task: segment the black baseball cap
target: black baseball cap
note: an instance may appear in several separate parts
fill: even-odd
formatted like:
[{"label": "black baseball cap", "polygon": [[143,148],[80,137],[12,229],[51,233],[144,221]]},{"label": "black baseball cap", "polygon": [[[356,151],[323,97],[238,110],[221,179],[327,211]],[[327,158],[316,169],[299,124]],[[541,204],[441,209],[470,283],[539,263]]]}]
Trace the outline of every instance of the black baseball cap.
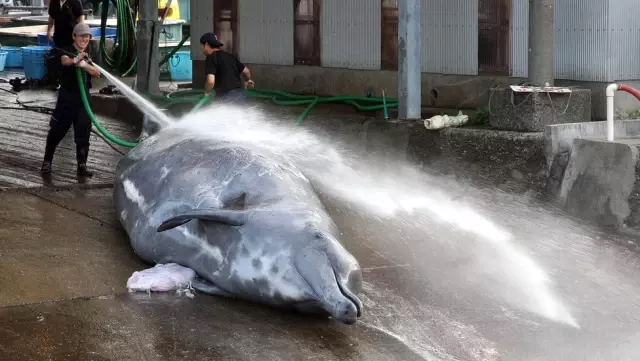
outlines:
[{"label": "black baseball cap", "polygon": [[216,35],[212,32],[208,32],[208,33],[203,34],[200,39],[200,43],[203,44],[208,44],[213,48],[219,48],[223,46],[224,44],[219,41],[218,40]]}]

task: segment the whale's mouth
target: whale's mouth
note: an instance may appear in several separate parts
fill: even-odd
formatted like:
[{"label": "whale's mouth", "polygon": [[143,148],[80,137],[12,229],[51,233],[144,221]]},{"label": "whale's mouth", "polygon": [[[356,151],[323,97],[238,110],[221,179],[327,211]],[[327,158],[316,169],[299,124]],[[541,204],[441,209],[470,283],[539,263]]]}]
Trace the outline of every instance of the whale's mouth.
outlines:
[{"label": "whale's mouth", "polygon": [[361,318],[363,305],[359,298],[345,285],[341,282],[334,269],[334,276],[339,289],[343,296],[352,302],[352,303],[356,309],[357,313],[357,318]]}]

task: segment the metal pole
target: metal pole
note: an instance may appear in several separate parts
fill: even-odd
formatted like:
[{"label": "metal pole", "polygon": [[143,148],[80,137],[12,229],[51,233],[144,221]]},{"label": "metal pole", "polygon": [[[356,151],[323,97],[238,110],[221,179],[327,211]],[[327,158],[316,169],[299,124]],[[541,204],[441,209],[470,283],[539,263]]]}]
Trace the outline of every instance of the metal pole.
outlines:
[{"label": "metal pole", "polygon": [[554,34],[554,0],[529,0],[529,46],[528,69],[528,77],[530,82],[539,86],[553,86],[555,73],[554,62],[555,51]]},{"label": "metal pole", "polygon": [[159,86],[158,51],[158,45],[157,47],[160,26],[159,25],[157,0],[140,0],[139,7],[139,19],[137,23],[137,63],[136,86],[137,92],[148,93],[157,93]]},{"label": "metal pole", "polygon": [[422,49],[421,38],[421,0],[398,0],[398,111],[399,119],[404,120],[415,120],[421,118],[421,53]]}]

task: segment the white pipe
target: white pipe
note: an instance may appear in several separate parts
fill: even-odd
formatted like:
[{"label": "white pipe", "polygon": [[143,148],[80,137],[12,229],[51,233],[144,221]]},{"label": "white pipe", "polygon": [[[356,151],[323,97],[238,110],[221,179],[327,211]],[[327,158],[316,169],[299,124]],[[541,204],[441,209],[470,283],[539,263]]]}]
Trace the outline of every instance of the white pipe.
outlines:
[{"label": "white pipe", "polygon": [[607,141],[614,141],[614,97],[615,93],[619,88],[618,84],[613,83],[607,86],[606,90],[607,106]]}]

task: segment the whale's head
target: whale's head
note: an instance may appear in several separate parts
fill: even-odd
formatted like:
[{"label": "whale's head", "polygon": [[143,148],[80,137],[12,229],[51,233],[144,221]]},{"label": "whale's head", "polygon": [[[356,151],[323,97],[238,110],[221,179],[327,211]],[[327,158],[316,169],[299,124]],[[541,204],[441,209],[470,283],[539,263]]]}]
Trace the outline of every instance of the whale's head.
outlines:
[{"label": "whale's head", "polygon": [[333,318],[345,324],[354,324],[363,313],[363,305],[358,296],[362,291],[362,272],[357,260],[339,241],[335,232],[328,230],[321,230],[312,226],[305,228],[302,238],[306,240],[295,250],[294,262],[295,268],[308,284],[311,289],[316,296],[318,304]]},{"label": "whale's head", "polygon": [[[310,301],[335,319],[346,324],[354,324],[362,314],[363,306],[357,295],[362,292],[362,273],[358,262],[352,254],[339,242],[337,229],[328,216],[304,212],[298,213],[292,210],[286,212],[265,210],[257,211],[218,209],[197,209],[174,216],[165,221],[158,227],[158,231],[162,232],[182,225],[194,219],[208,223],[221,224],[234,227],[244,240],[237,250],[240,254],[235,256],[235,263],[232,267],[232,273],[250,283],[254,289],[264,297],[275,295],[274,284],[284,284],[276,281],[288,278],[285,283],[292,284],[305,292],[291,292],[293,298],[305,293],[304,301]],[[274,269],[276,274],[269,274],[267,270]],[[290,274],[284,273],[287,269],[292,270]],[[279,296],[286,296],[283,291]]]}]

